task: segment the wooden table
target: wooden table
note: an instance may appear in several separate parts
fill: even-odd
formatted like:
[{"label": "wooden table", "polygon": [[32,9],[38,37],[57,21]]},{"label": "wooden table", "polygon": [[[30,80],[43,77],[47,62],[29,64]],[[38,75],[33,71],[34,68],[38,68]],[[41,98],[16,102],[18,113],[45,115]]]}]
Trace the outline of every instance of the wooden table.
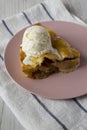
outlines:
[{"label": "wooden table", "polygon": [[[37,3],[38,3],[43,0],[0,0],[0,19],[2,19],[17,13],[31,7]],[[18,122],[16,118],[5,103],[4,103],[2,99],[0,97],[0,130],[25,130],[22,125]],[[70,12],[73,13],[81,18],[86,22],[87,22],[87,18],[85,14],[86,14],[87,10],[87,0],[62,0]]]}]

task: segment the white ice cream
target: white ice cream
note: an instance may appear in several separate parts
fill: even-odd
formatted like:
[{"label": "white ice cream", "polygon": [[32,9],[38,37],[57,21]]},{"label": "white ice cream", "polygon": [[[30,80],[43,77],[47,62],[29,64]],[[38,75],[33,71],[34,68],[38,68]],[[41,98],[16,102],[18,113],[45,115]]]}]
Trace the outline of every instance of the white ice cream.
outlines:
[{"label": "white ice cream", "polygon": [[27,65],[32,64],[32,62],[30,60],[30,56],[38,57],[39,56],[45,53],[50,53],[48,52],[55,54],[57,54],[60,58],[60,56],[57,51],[57,50],[52,47],[50,34],[48,33],[44,27],[40,26],[33,26],[28,28],[27,28],[23,36],[22,45],[21,43],[22,49],[25,53],[26,55],[26,56],[24,60],[23,61],[24,64]]}]

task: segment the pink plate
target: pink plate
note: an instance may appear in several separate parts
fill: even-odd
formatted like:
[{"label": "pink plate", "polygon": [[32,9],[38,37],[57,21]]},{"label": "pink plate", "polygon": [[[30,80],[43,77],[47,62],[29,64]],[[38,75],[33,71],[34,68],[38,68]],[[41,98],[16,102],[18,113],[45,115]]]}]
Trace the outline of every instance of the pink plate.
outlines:
[{"label": "pink plate", "polygon": [[20,85],[31,92],[47,98],[54,99],[66,99],[75,97],[80,96],[84,94],[87,94],[87,28],[77,24],[66,22],[55,21],[51,22],[42,22],[42,24],[50,28],[54,31],[59,35],[66,39],[70,44],[79,50],[81,54],[81,63],[80,67],[76,70],[72,72],[68,73],[65,74],[61,73],[54,74],[45,79],[39,80],[35,80],[27,78],[26,78],[21,70],[21,67],[19,59],[19,47],[22,41],[23,34],[26,28],[17,33],[11,40],[8,44],[6,49],[4,58],[5,60],[5,64],[8,72],[13,79],[14,80]]}]

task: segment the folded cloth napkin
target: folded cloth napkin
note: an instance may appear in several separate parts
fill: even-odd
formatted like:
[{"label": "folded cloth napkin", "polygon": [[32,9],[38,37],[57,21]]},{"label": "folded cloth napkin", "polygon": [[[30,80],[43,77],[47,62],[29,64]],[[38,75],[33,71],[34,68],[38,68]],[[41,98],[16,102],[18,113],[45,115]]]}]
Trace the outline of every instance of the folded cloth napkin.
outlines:
[{"label": "folded cloth napkin", "polygon": [[15,16],[6,19],[1,21],[0,24],[0,95],[1,97],[9,107],[19,121],[26,129],[27,130],[87,130],[87,97],[86,95],[81,97],[68,100],[49,100],[32,94],[17,84],[10,78],[6,72],[6,71],[3,60],[4,52],[4,50],[9,40],[21,29],[30,24],[42,21],[53,20],[58,20],[76,22],[86,25],[80,20],[78,18],[71,15],[64,6],[60,0],[46,0],[41,3],[36,5],[30,9],[27,10]]}]

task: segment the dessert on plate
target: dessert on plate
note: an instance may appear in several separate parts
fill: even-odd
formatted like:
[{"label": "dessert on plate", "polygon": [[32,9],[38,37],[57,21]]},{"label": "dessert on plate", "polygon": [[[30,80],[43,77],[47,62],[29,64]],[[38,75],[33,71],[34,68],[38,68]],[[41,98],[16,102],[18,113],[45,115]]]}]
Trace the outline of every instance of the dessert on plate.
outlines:
[{"label": "dessert on plate", "polygon": [[44,26],[40,24],[36,24],[32,26],[31,26],[25,30],[23,37],[22,43],[20,46],[20,58],[22,70],[27,77],[35,79],[40,79],[45,78],[52,74],[53,73],[62,72],[67,73],[65,72],[70,72],[74,70],[79,66],[80,62],[80,52],[69,44],[66,40],[59,36],[49,28]]}]

